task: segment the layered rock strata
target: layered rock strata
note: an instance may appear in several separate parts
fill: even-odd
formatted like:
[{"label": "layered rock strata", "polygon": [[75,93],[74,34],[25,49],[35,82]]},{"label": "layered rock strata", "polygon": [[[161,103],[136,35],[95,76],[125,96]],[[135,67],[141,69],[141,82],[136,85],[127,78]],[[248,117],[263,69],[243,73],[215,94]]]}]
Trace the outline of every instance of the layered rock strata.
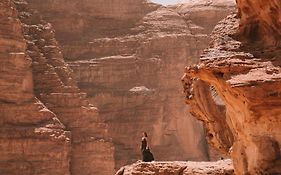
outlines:
[{"label": "layered rock strata", "polygon": [[107,127],[103,120],[98,117],[97,109],[86,100],[86,94],[81,92],[77,86],[71,75],[71,70],[65,62],[61,51],[55,38],[54,30],[50,24],[44,21],[38,13],[29,9],[27,4],[24,0],[6,1],[0,3],[1,13],[1,57],[1,94],[1,145],[0,174],[97,174],[108,175],[114,173],[114,148],[110,140],[107,136]]},{"label": "layered rock strata", "polygon": [[20,12],[20,18],[24,25],[24,30],[25,38],[28,43],[28,53],[32,60],[35,88],[35,92],[40,99],[51,109],[72,133],[71,168],[71,174],[113,174],[114,166],[113,154],[114,150],[113,146],[109,140],[105,140],[106,136],[107,128],[104,122],[98,117],[97,109],[86,100],[86,94],[80,91],[77,87],[71,75],[71,71],[68,66],[64,61],[62,53],[55,38],[55,35],[51,25],[40,19],[40,16],[27,8],[28,4],[23,1],[17,1],[17,8]]},{"label": "layered rock strata", "polygon": [[[200,26],[201,28],[201,32],[203,33],[210,34],[218,22],[219,21],[226,17],[232,11],[235,6],[235,0],[182,0],[180,4],[176,8],[178,12],[188,20],[191,20],[196,26]],[[195,31],[198,30],[196,27]]]},{"label": "layered rock strata", "polygon": [[[139,144],[142,131],[147,131],[150,138],[149,142],[157,160],[209,160],[208,149],[204,136],[204,131],[200,123],[190,117],[189,108],[181,103],[181,86],[178,82],[181,76],[181,71],[186,64],[196,63],[199,56],[208,43],[208,34],[216,23],[234,8],[234,3],[226,3],[220,6],[209,4],[204,4],[202,9],[202,3],[176,6],[168,8],[142,0],[132,1],[126,0],[121,3],[117,0],[97,1],[99,0],[84,1],[72,0],[67,3],[42,0],[28,0],[30,7],[39,11],[47,21],[51,22],[56,30],[56,37],[62,45],[62,49],[70,66],[74,72],[74,76],[82,90],[87,92],[87,97],[89,101],[99,108],[101,116],[109,126],[108,135],[114,139],[116,168],[140,159]],[[214,12],[212,17],[208,16],[204,18],[206,9]]]},{"label": "layered rock strata", "polygon": [[224,161],[212,162],[178,162],[156,162],[148,163],[138,162],[128,166],[123,167],[114,175],[148,175],[152,174],[157,175],[204,175],[208,174],[213,175],[234,175],[234,172],[231,160],[222,160]]},{"label": "layered rock strata", "polygon": [[[214,31],[210,48],[206,50],[197,66],[187,68],[185,76],[183,80],[187,97],[187,102],[192,105],[192,111],[198,118],[204,122],[210,132],[212,143],[220,149],[231,154],[233,161],[236,174],[281,174],[280,137],[280,111],[281,107],[280,94],[281,87],[280,82],[281,78],[280,59],[280,15],[281,1],[269,1],[253,0],[246,1],[242,0],[238,0],[237,3],[239,10],[239,14],[230,16],[218,24]],[[216,116],[217,110],[221,105],[217,103],[216,96],[211,96],[211,93],[216,94],[222,99],[225,106],[225,113]]]},{"label": "layered rock strata", "polygon": [[34,95],[33,76],[31,66],[31,58],[26,53],[27,45],[24,39],[22,31],[22,26],[19,20],[17,12],[13,3],[9,0],[4,0],[0,2],[0,58],[0,93],[0,170],[0,174],[36,174],[40,175],[47,174],[52,174],[56,175],[63,174],[70,174],[70,132],[66,131],[65,127],[58,119],[56,115],[52,112]]}]

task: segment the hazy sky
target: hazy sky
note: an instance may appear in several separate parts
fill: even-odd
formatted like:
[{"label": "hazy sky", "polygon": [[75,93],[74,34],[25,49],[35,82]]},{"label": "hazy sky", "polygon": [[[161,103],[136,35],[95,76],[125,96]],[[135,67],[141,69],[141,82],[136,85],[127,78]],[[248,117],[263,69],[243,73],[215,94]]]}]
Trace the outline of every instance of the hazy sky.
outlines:
[{"label": "hazy sky", "polygon": [[162,4],[167,5],[171,4],[175,4],[179,2],[181,0],[151,0],[151,1]]}]

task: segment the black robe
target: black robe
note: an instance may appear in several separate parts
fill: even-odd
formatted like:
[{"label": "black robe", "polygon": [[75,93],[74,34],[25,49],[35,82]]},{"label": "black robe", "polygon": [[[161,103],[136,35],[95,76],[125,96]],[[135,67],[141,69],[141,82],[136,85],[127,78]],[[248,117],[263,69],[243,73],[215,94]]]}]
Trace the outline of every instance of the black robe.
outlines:
[{"label": "black robe", "polygon": [[142,156],[142,160],[145,162],[150,162],[154,160],[154,157],[149,148],[147,142],[147,138],[145,137],[142,138],[141,148]]}]

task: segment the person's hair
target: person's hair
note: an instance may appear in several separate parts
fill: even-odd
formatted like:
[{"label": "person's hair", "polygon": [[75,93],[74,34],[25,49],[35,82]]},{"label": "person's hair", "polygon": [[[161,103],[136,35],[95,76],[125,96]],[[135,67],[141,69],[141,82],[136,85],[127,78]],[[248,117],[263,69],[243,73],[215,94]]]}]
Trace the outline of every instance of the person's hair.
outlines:
[{"label": "person's hair", "polygon": [[144,136],[147,137],[148,137],[147,133],[145,132],[143,132]]}]

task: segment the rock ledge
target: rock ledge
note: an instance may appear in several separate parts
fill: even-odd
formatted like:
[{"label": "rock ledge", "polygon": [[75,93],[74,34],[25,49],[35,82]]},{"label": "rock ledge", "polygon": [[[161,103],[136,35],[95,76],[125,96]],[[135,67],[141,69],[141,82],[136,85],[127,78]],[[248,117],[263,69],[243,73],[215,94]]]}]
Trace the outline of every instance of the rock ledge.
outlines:
[{"label": "rock ledge", "polygon": [[170,175],[199,175],[203,174],[216,175],[218,174],[223,175],[234,175],[234,172],[231,160],[227,159],[228,160],[223,160],[215,162],[192,162],[190,161],[186,162],[182,161],[168,162],[153,162],[147,163],[139,161],[131,165],[126,166],[121,168],[115,175]]}]

